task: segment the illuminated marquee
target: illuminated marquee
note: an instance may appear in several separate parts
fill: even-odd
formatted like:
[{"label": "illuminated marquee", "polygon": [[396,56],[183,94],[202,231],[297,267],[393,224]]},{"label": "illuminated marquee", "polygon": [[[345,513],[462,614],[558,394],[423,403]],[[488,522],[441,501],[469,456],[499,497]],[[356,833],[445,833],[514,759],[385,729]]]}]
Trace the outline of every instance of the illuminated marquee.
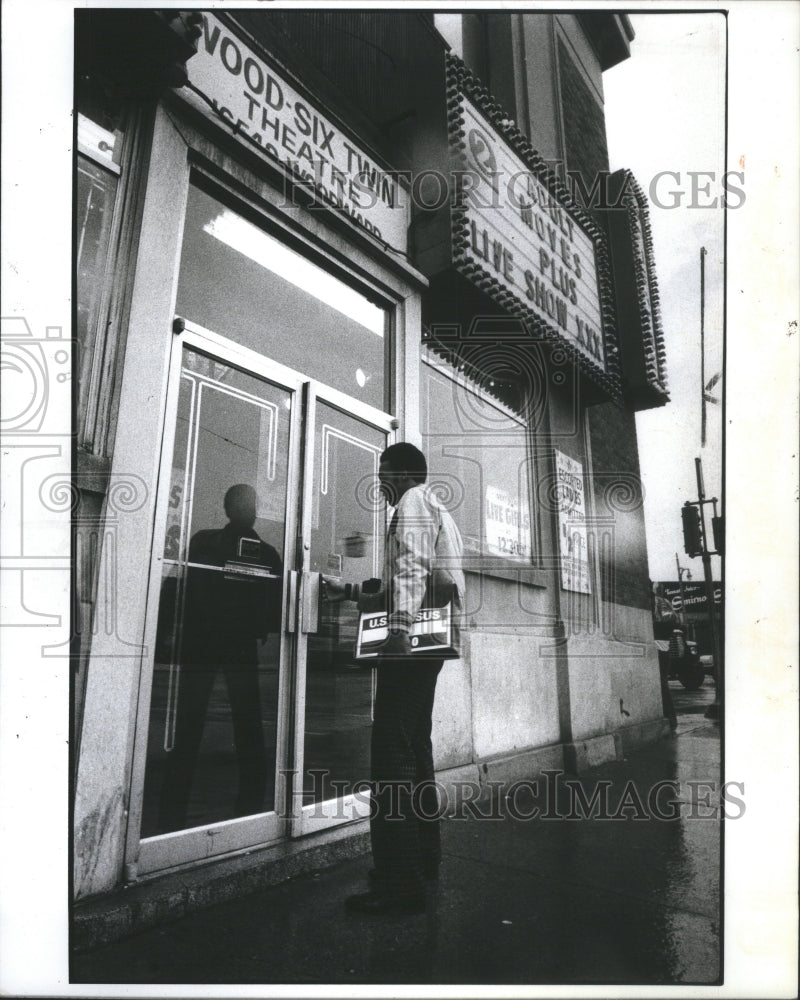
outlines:
[{"label": "illuminated marquee", "polygon": [[592,219],[570,200],[569,194],[513,125],[505,120],[489,96],[457,59],[449,58],[448,98],[451,149],[456,173],[461,177],[460,194],[453,208],[453,259],[457,269],[510,313],[524,317],[536,331],[564,346],[585,372],[613,396],[619,392],[616,343],[608,258],[604,238]]}]

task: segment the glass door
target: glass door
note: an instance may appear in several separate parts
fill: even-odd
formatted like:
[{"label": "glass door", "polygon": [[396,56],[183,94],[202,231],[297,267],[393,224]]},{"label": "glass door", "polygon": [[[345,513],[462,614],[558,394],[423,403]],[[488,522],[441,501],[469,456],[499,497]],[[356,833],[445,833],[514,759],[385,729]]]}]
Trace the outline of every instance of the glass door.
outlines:
[{"label": "glass door", "polygon": [[157,867],[280,837],[281,770],[285,762],[285,712],[281,710],[291,663],[291,625],[285,612],[292,572],[296,510],[287,500],[297,494],[301,383],[260,359],[246,358],[246,352],[227,351],[190,329],[176,346],[177,384],[173,383],[171,458],[161,480],[161,545],[154,561],[154,578],[158,575],[152,667],[140,823],[141,837],[140,870]]},{"label": "glass door", "polygon": [[143,873],[296,835],[368,815],[369,742],[374,694],[373,670],[357,668],[353,658],[358,618],[355,602],[327,603],[319,581],[323,572],[355,583],[381,575],[386,512],[377,490],[378,460],[391,432],[392,417],[193,325],[176,340],[159,499],[159,525],[151,586],[152,667],[143,690],[141,732],[135,771],[144,792],[134,803],[131,821],[138,824],[137,867]]},{"label": "glass door", "polygon": [[390,418],[365,408],[346,411],[338,406],[335,394],[319,389],[310,407],[306,476],[308,484],[305,531],[311,586],[305,600],[311,613],[305,625],[300,661],[300,689],[303,694],[296,707],[298,718],[297,760],[302,763],[301,812],[294,830],[301,833],[368,815],[369,809],[370,738],[374,695],[374,671],[358,666],[353,659],[359,615],[355,602],[327,602],[317,585],[318,575],[325,573],[357,584],[382,574],[386,510],[377,488],[378,462],[390,432]]},{"label": "glass door", "polygon": [[346,264],[318,245],[311,247],[277,229],[251,207],[234,201],[215,181],[195,171],[189,187],[176,293],[176,311],[185,318],[185,330],[174,338],[148,605],[148,642],[153,652],[141,686],[126,862],[145,872],[270,842],[327,824],[355,817],[353,792],[366,779],[373,694],[371,671],[355,671],[352,658],[358,610],[352,602],[332,606],[320,599],[319,577],[322,572],[357,582],[380,573],[385,513],[374,490],[378,458],[391,433],[392,419],[384,410],[390,396],[393,311],[381,294],[353,281]]}]

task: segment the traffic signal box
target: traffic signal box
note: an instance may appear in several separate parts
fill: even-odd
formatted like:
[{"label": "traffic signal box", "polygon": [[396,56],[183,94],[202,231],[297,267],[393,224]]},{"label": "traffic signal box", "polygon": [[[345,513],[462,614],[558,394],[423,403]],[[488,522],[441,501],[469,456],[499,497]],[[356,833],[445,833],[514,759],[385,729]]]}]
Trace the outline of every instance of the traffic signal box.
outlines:
[{"label": "traffic signal box", "polygon": [[681,509],[684,543],[684,548],[687,555],[691,557],[703,555],[703,546],[701,520],[699,505],[686,502]]}]

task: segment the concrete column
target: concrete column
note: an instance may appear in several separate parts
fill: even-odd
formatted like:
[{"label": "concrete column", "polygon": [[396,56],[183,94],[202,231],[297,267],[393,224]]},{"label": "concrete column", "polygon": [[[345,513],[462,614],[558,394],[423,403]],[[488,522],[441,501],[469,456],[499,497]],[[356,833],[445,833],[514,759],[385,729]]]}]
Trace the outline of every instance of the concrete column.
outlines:
[{"label": "concrete column", "polygon": [[115,532],[106,532],[101,553],[94,639],[87,674],[83,729],[78,763],[74,817],[75,845],[74,891],[77,898],[112,889],[122,879],[137,705],[141,672],[151,662],[144,644],[146,598],[150,567],[153,524],[178,263],[189,176],[185,143],[161,108],[156,115],[132,297],[114,455],[112,461],[108,504],[118,504]]}]

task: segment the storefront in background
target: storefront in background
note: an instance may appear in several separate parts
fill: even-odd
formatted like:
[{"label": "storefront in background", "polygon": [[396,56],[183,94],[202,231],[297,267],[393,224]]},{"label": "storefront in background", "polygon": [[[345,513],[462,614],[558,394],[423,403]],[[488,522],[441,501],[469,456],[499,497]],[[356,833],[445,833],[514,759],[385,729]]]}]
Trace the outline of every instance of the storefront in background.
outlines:
[{"label": "storefront in background", "polygon": [[[655,593],[668,601],[679,621],[684,621],[690,628],[690,635],[697,641],[700,654],[713,656],[713,642],[706,586],[704,582],[682,581],[657,581],[654,585]],[[716,580],[713,584],[714,604],[713,612],[719,628],[723,625],[723,590],[720,582]]]},{"label": "storefront in background", "polygon": [[[378,575],[387,515],[374,486],[380,452],[394,440],[412,440],[428,454],[431,486],[451,510],[465,539],[465,647],[441,674],[434,713],[436,764],[443,786],[535,774],[547,765],[581,769],[659,735],[664,727],[652,626],[634,411],[666,402],[663,349],[645,203],[630,174],[607,175],[601,72],[629,54],[630,25],[616,14],[454,14],[440,20],[425,12],[77,12],[76,156],[79,379],[76,544],[74,895],[79,900],[223,856],[278,845],[297,853],[365,827],[374,679],[352,662],[357,609],[324,601],[320,573],[357,581]],[[570,180],[602,176],[617,188],[617,211],[579,202]]]}]

